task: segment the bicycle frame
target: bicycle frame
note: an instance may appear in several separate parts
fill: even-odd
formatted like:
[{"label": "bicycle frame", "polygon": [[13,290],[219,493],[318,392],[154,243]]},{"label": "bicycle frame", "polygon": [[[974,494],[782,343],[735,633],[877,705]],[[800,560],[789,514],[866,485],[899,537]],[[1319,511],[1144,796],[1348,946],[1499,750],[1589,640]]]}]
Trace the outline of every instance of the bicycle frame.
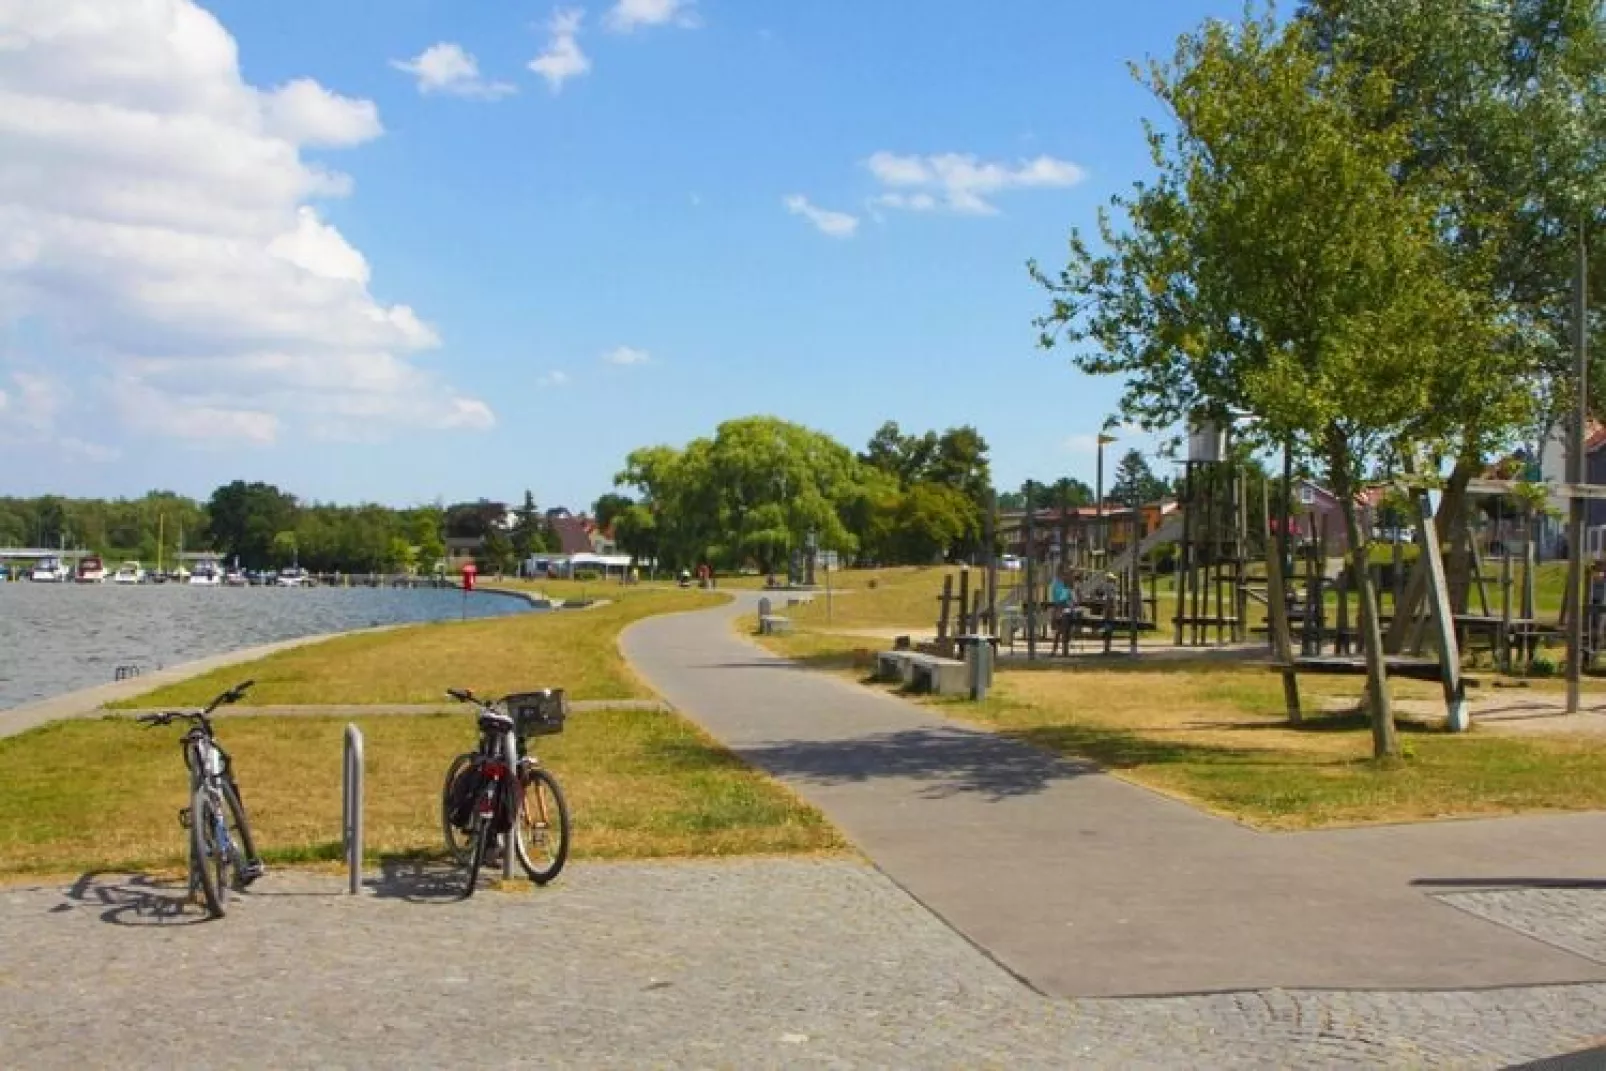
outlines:
[{"label": "bicycle frame", "polygon": [[[185,756],[190,775],[191,796],[198,790],[204,789],[213,806],[211,810],[214,823],[213,842],[223,854],[225,863],[233,864],[235,848],[228,831],[226,815],[227,805],[222,788],[225,778],[229,776],[230,761],[225,751],[213,740],[208,732],[197,726],[188,732],[185,742]],[[192,889],[198,880],[198,876],[191,873]],[[195,821],[198,817],[191,813],[190,821]]]}]

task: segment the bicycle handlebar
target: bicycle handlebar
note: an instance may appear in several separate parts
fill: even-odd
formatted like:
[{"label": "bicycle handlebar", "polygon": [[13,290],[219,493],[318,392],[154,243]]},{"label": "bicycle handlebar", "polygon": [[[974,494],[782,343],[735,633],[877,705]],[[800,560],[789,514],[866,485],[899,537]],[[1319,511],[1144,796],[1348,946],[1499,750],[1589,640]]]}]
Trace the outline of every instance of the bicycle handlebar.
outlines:
[{"label": "bicycle handlebar", "polygon": [[140,716],[135,720],[148,725],[166,725],[176,718],[189,720],[209,727],[208,717],[217,707],[238,702],[254,684],[255,680],[247,680],[227,690],[216,697],[201,711],[168,711]]},{"label": "bicycle handlebar", "polygon": [[463,689],[452,688],[448,688],[445,693],[452,698],[460,702],[475,702],[475,699],[471,691]]}]

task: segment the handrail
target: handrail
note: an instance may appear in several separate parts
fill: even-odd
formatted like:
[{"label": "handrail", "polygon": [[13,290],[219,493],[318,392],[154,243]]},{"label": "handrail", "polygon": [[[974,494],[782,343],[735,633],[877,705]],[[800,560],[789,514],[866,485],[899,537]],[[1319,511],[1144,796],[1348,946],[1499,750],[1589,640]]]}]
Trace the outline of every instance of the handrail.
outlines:
[{"label": "handrail", "polygon": [[344,737],[343,768],[343,846],[349,874],[349,894],[355,895],[359,893],[363,854],[363,814],[364,749],[362,732],[355,724],[347,724]]}]

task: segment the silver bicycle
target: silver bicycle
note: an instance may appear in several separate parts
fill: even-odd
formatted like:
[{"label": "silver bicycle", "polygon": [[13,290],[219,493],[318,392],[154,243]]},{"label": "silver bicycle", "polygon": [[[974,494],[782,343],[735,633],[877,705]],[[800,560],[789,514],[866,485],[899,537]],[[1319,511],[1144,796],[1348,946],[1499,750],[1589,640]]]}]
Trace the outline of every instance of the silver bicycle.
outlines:
[{"label": "silver bicycle", "polygon": [[190,805],[179,812],[179,824],[189,832],[189,895],[201,894],[210,917],[223,917],[231,873],[235,888],[242,891],[264,873],[264,868],[253,843],[249,822],[233,772],[231,758],[216,741],[210,716],[218,707],[239,701],[254,682],[249,680],[219,695],[201,711],[170,711],[141,716],[137,720],[148,725],[166,725],[177,719],[192,723],[181,741],[190,784]]}]

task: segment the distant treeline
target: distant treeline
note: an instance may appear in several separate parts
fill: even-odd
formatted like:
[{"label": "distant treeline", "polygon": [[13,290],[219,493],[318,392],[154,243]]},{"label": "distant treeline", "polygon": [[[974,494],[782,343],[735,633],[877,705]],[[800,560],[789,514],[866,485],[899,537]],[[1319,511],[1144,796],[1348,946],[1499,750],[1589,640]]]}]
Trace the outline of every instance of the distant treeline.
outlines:
[{"label": "distant treeline", "polygon": [[477,539],[482,568],[507,571],[526,554],[550,548],[553,536],[529,493],[518,510],[491,500],[400,509],[374,504],[346,506],[303,501],[271,484],[237,481],[218,488],[205,503],[170,491],[152,491],[139,498],[113,500],[48,496],[0,499],[0,546],[87,550],[110,560],[137,559],[149,565],[176,562],[178,552],[214,551],[245,568],[278,568],[294,564],[318,572],[431,572],[445,556],[447,537]]}]

